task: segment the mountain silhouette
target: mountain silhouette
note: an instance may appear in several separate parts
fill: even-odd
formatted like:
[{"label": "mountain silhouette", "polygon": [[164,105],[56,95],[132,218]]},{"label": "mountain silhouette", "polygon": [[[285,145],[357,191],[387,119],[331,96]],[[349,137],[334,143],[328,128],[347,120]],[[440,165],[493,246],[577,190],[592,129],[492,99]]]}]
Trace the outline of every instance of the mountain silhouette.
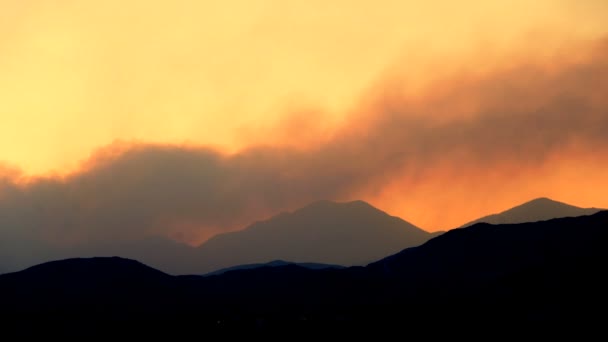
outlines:
[{"label": "mountain silhouette", "polygon": [[151,236],[128,240],[91,240],[66,248],[47,246],[33,240],[4,245],[0,249],[0,272],[13,272],[44,261],[84,257],[107,256],[119,256],[130,259],[134,259],[173,275],[204,274],[224,268],[246,264],[265,263],[271,260],[287,260],[298,263],[316,263],[340,265],[363,265],[407,247],[421,244],[439,233],[429,233],[399,218],[391,216],[362,201],[339,203],[328,201],[318,201],[290,213],[284,212],[265,221],[256,222],[240,231],[217,235],[198,247],[182,244],[162,236]]},{"label": "mountain silhouette", "polygon": [[608,283],[602,271],[608,266],[608,210],[588,216],[562,218],[529,223],[497,225],[481,223],[466,228],[454,229],[416,248],[411,248],[369,265],[368,270],[376,274],[376,278],[390,279],[388,293],[396,293],[394,301],[420,307],[420,316],[433,319],[433,309],[441,307],[444,315],[453,316],[461,314],[461,308],[466,307],[469,320],[489,321],[494,325],[496,321],[513,322],[561,322],[568,324],[596,322],[605,318],[605,314],[597,315],[593,313],[604,309],[608,301],[608,295],[605,290]]},{"label": "mountain silhouette", "polygon": [[205,274],[205,276],[215,275],[219,275],[227,272],[239,270],[243,270],[254,269],[264,267],[280,267],[289,265],[293,265],[309,269],[315,270],[331,268],[338,268],[336,269],[344,268],[344,266],[338,265],[334,265],[318,263],[297,263],[280,260],[275,260],[267,263],[247,264],[234,266],[222,269]]},{"label": "mountain silhouette", "polygon": [[159,279],[166,279],[170,277],[167,274],[145,265],[137,261],[118,257],[95,257],[93,258],[78,258],[54,261],[41,264],[30,267],[22,271],[5,275],[5,279],[9,279],[16,276],[26,278],[35,286],[46,286],[54,284],[62,284],[77,276],[80,280],[79,286],[86,284],[98,285],[101,281],[104,285],[121,284],[134,281],[139,282],[155,281]]},{"label": "mountain silhouette", "polygon": [[538,198],[496,214],[485,216],[465,224],[460,227],[465,227],[473,225],[477,223],[504,224],[509,224],[531,222],[553,219],[553,218],[572,217],[595,214],[601,210],[596,208],[581,208],[564,203],[552,200],[548,198]]},{"label": "mountain silhouette", "polygon": [[0,275],[0,291],[3,295],[2,316],[32,326],[49,321],[72,329],[76,327],[92,331],[110,331],[118,325],[135,330],[137,334],[156,334],[160,328],[172,333],[179,331],[277,331],[338,330],[342,332],[402,330],[406,321],[408,329],[429,333],[428,324],[445,328],[457,325],[460,329],[497,328],[510,331],[548,324],[553,327],[585,324],[586,328],[603,327],[606,317],[603,310],[608,303],[607,280],[603,272],[608,265],[608,210],[592,215],[518,224],[494,225],[484,223],[452,230],[419,246],[408,248],[364,267],[314,270],[292,264],[281,266],[236,270],[213,276],[169,276],[135,261],[115,258],[65,260],[48,263],[15,273]]},{"label": "mountain silhouette", "polygon": [[457,273],[461,279],[466,274],[472,274],[479,280],[480,276],[492,277],[511,272],[515,269],[534,267],[561,260],[596,257],[603,262],[608,255],[608,250],[602,247],[608,240],[608,211],[602,211],[589,216],[572,217],[525,223],[494,225],[486,223],[479,223],[469,227],[453,229],[419,247],[406,249],[398,253],[368,265],[368,269],[377,271],[383,274],[403,278],[427,278],[444,277]]},{"label": "mountain silhouette", "polygon": [[197,273],[206,272],[241,264],[260,263],[275,259],[288,260],[299,263],[304,262],[334,264],[347,266],[356,265],[363,265],[405,248],[422,244],[435,235],[419,228],[397,217],[391,216],[363,201],[340,203],[329,201],[318,201],[293,212],[280,214],[265,221],[256,222],[243,230],[215,236],[199,247],[195,258],[200,261]]},{"label": "mountain silhouette", "polygon": [[196,270],[195,247],[174,241],[166,237],[158,236],[150,236],[142,238],[126,241],[91,241],[85,244],[79,245],[64,252],[59,254],[61,259],[74,258],[72,257],[118,256],[129,259],[139,260],[146,264],[171,274],[182,274],[189,273],[194,274],[193,270]]},{"label": "mountain silhouette", "polygon": [[173,279],[169,275],[133,260],[116,257],[97,258],[82,258],[54,261],[34,266],[19,272],[0,275],[0,292],[9,294],[17,301],[5,300],[5,304],[15,306],[14,313],[58,312],[77,316],[83,313],[91,315],[113,312],[116,317],[136,317],[136,312],[160,313],[159,308],[164,312],[170,308]]}]

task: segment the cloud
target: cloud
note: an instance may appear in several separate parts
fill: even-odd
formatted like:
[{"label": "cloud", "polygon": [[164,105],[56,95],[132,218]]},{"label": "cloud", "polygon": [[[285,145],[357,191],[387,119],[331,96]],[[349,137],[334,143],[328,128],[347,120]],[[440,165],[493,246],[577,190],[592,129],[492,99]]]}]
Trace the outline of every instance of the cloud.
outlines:
[{"label": "cloud", "polygon": [[[78,171],[68,175],[26,178],[14,170],[3,168],[0,173],[0,241],[4,242],[5,255],[11,244],[13,253],[36,253],[31,246],[53,246],[63,248],[93,241],[128,241],[150,236],[168,236],[187,241],[198,241],[218,232],[239,228],[254,220],[319,199],[347,199],[372,197],[397,179],[412,183],[428,177],[442,183],[440,170],[478,169],[475,181],[483,181],[483,172],[491,172],[507,164],[528,170],[545,167],[556,154],[566,157],[584,152],[605,156],[608,150],[608,44],[604,42],[591,44],[585,51],[577,51],[576,58],[552,61],[548,64],[514,64],[479,73],[469,70],[448,77],[414,96],[395,88],[395,82],[389,82],[390,89],[375,88],[373,100],[363,101],[344,125],[318,143],[305,146],[291,143],[255,146],[230,154],[199,146],[117,142],[95,152]],[[298,130],[290,124],[276,129]]]}]

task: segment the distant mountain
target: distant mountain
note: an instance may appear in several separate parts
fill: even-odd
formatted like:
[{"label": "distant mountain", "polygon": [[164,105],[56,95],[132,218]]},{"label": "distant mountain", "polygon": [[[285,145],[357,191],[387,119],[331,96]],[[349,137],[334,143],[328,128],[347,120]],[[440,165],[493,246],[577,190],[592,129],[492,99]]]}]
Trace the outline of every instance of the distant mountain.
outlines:
[{"label": "distant mountain", "polygon": [[130,241],[115,240],[91,241],[66,248],[47,246],[42,241],[26,240],[3,244],[0,238],[0,272],[13,272],[43,261],[82,257],[115,256],[138,260],[170,274],[203,274],[227,267],[248,264],[264,263],[270,260],[286,260],[297,263],[315,263],[339,265],[363,265],[405,248],[421,244],[440,233],[429,233],[399,218],[391,216],[362,201],[339,203],[328,201],[319,201],[290,213],[282,213],[267,220],[255,223],[240,231],[217,235],[198,247],[178,243],[164,237],[147,237]]},{"label": "distant mountain", "polygon": [[293,265],[309,269],[315,270],[331,268],[340,269],[346,267],[339,265],[334,265],[318,263],[297,263],[280,260],[276,260],[266,263],[262,263],[239,265],[225,268],[205,274],[205,276],[218,275],[223,274],[227,272],[239,270],[243,270],[254,269],[264,267],[278,267],[290,265]]},{"label": "distant mountain", "polygon": [[509,224],[531,222],[546,220],[565,217],[572,217],[595,214],[601,210],[596,208],[581,208],[564,203],[552,200],[548,198],[538,198],[507,210],[500,213],[486,216],[470,222],[461,227],[467,227],[481,222],[493,224]]},{"label": "distant mountain", "polygon": [[146,264],[171,274],[185,274],[196,269],[195,248],[188,245],[176,242],[168,238],[159,236],[152,236],[130,241],[92,241],[67,250],[60,255],[62,259],[78,257],[101,257],[118,256],[129,259],[139,260]]},{"label": "distant mountain", "polygon": [[108,284],[113,283],[118,285],[133,281],[141,282],[152,281],[169,278],[170,276],[162,272],[134,260],[126,259],[118,257],[95,257],[93,258],[77,258],[62,260],[48,262],[30,267],[22,271],[5,275],[4,280],[19,276],[22,280],[26,280],[37,286],[46,287],[53,284],[63,284],[66,280],[70,280],[74,278],[79,278],[80,282],[76,285],[81,286],[86,283],[96,284],[103,282]]},{"label": "distant mountain", "polygon": [[255,223],[243,230],[215,236],[199,247],[195,258],[200,262],[195,270],[198,274],[241,264],[261,263],[274,259],[288,260],[299,263],[306,262],[345,265],[363,265],[406,248],[419,245],[430,239],[433,235],[397,217],[391,216],[363,201],[340,203],[329,201],[318,201],[291,213],[282,213],[268,220]]},{"label": "distant mountain", "polygon": [[282,266],[237,270],[212,277],[194,276],[169,276],[137,262],[118,258],[72,259],[48,263],[15,273],[0,275],[0,292],[3,296],[0,312],[5,330],[22,323],[21,334],[35,332],[48,334],[49,329],[30,329],[52,322],[55,331],[58,325],[81,336],[92,331],[113,332],[126,327],[138,335],[156,335],[163,329],[168,333],[216,332],[283,331],[295,332],[336,330],[345,333],[362,331],[402,331],[405,321],[409,330],[431,334],[428,326],[457,327],[456,332],[471,334],[480,326],[509,331],[542,327],[544,334],[564,324],[570,327],[584,326],[586,333],[594,329],[603,332],[606,315],[602,310],[608,305],[607,281],[604,272],[608,265],[608,210],[593,215],[520,224],[500,225],[481,224],[452,230],[417,247],[409,248],[364,267],[313,270],[292,264]]}]

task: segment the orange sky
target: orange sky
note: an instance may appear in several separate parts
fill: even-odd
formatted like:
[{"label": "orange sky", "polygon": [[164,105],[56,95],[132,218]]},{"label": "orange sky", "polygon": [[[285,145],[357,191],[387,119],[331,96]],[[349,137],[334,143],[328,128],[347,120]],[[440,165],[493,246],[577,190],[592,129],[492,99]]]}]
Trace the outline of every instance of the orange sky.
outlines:
[{"label": "orange sky", "polygon": [[[437,123],[467,113],[466,107],[475,105],[475,101],[440,95],[459,88],[446,80],[465,71],[477,73],[472,78],[515,64],[538,63],[548,68],[564,59],[575,60],[580,46],[608,35],[608,2],[602,0],[420,1],[398,0],[351,1],[284,1],[280,0],[172,1],[131,0],[81,1],[0,0],[0,161],[31,176],[74,173],[94,151],[115,141],[211,146],[231,154],[262,143],[274,146],[289,146],[311,151],[327,140],[346,131],[374,101],[406,91],[420,99],[423,113]],[[471,165],[458,170],[434,161],[434,168],[417,177],[389,174],[380,188],[336,193],[336,199],[359,197],[429,230],[444,229],[538,196],[546,196],[584,206],[608,206],[601,190],[608,187],[608,177],[601,172],[606,166],[594,155],[550,153],[539,166],[505,162],[496,167],[496,176],[484,176],[484,184],[470,185],[480,171]],[[449,107],[427,99],[434,97],[446,100]],[[466,205],[458,199],[469,196]],[[447,212],[436,209],[450,206]],[[513,182],[505,186],[505,177]]]}]

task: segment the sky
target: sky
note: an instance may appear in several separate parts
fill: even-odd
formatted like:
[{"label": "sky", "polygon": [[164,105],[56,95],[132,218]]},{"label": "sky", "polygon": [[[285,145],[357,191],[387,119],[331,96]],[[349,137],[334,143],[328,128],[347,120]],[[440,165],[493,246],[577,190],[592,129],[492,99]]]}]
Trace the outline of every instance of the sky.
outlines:
[{"label": "sky", "polygon": [[478,217],[542,196],[581,206],[608,207],[608,200],[602,190],[608,188],[608,98],[608,2],[601,0],[476,1],[342,0],[278,0],[174,1],[0,0],[0,203],[4,224],[36,232],[42,224],[49,239],[58,234],[73,241],[111,234],[130,236],[159,234],[196,245],[215,233],[242,228],[251,222],[322,199],[363,200],[430,231],[453,228]]}]

